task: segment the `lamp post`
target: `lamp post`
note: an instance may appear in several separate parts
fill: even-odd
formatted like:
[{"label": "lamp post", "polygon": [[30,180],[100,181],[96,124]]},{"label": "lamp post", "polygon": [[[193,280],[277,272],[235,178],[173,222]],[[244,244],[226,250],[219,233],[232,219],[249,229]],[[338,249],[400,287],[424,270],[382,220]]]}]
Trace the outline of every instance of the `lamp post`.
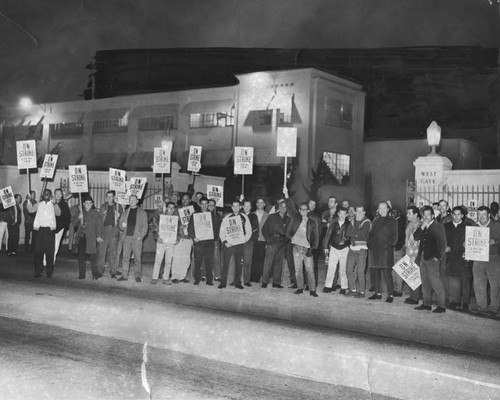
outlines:
[{"label": "lamp post", "polygon": [[431,153],[427,155],[430,156],[435,156],[437,155],[436,151],[436,147],[439,145],[441,137],[441,128],[434,120],[429,126],[427,129],[427,140],[428,144],[431,148]]}]

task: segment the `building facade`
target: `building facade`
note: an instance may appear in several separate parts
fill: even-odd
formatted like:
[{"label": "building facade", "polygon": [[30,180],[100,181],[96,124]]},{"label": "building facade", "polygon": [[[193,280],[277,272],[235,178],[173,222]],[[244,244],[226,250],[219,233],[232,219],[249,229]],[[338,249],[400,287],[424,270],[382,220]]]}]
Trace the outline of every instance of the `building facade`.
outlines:
[{"label": "building facade", "polygon": [[[276,157],[276,136],[278,127],[297,127],[297,158],[288,159],[292,175],[290,183],[298,200],[306,199],[314,173],[322,159],[326,173],[313,195],[325,202],[329,195],[360,201],[364,196],[363,149],[365,94],[360,85],[314,68],[292,70],[257,72],[237,76],[239,84],[232,86],[124,96],[109,98],[35,105],[27,109],[9,108],[0,110],[2,151],[0,155],[2,164],[16,165],[15,141],[33,138],[37,140],[37,155],[41,161],[46,153],[59,154],[58,168],[76,164],[87,164],[89,169],[104,170],[110,167],[136,171],[150,171],[153,160],[153,148],[162,146],[165,141],[172,141],[172,158],[185,170],[190,145],[202,146],[202,173],[231,177],[234,146],[249,146],[254,148],[254,176],[248,178],[244,194],[274,197],[284,183],[268,177],[283,175],[284,159]],[[238,182],[238,177],[232,177],[229,182]]]}]

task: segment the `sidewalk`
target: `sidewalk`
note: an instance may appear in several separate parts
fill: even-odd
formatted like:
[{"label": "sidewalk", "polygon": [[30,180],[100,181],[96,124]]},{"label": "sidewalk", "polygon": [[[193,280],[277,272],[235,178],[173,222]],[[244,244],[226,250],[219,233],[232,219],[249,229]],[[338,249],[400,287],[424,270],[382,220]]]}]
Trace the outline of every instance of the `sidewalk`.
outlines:
[{"label": "sidewalk", "polygon": [[[382,300],[374,301],[343,296],[337,293],[325,294],[318,290],[319,298],[313,298],[306,292],[302,295],[295,295],[292,289],[261,288],[255,283],[253,287],[240,290],[229,286],[222,290],[203,284],[181,283],[170,286],[160,284],[151,285],[150,280],[154,254],[148,253],[144,254],[143,269],[143,283],[137,283],[132,280],[125,282],[119,282],[109,277],[109,271],[105,270],[105,276],[97,281],[92,281],[87,273],[87,280],[78,280],[76,257],[70,254],[64,246],[57,260],[53,279],[33,279],[33,265],[31,255],[21,253],[16,257],[7,257],[3,252],[0,256],[0,279],[33,282],[44,286],[56,284],[78,288],[99,288],[127,293],[132,297],[146,298],[151,300],[211,309],[257,317],[271,318],[320,328],[333,328],[351,332],[440,347],[484,356],[500,358],[500,321],[448,310],[443,314],[435,314],[424,311],[416,311],[412,305],[403,304],[404,297],[394,299],[394,303],[389,304]],[[324,269],[320,274],[320,288],[325,273]],[[287,286],[288,282],[285,278],[282,285]],[[283,277],[288,274],[284,270]]]}]

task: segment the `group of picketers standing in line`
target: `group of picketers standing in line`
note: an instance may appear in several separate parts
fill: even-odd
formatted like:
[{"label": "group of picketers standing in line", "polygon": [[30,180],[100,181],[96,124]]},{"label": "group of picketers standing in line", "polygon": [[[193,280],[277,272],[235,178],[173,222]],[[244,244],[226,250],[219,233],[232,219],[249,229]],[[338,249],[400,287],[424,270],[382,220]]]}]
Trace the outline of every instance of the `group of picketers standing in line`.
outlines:
[{"label": "group of picketers standing in line", "polygon": [[[390,202],[379,202],[373,221],[368,217],[364,206],[351,204],[345,200],[339,205],[335,196],[329,198],[327,211],[320,213],[313,199],[295,206],[285,186],[282,197],[267,213],[264,198],[257,198],[255,203],[241,196],[231,203],[231,211],[222,216],[217,210],[216,201],[199,192],[192,197],[189,193],[167,195],[158,209],[151,215],[141,208],[137,196],[132,195],[126,209],[116,202],[114,191],[107,191],[106,200],[97,210],[89,194],[82,197],[83,208],[76,204],[69,208],[61,189],[45,190],[40,201],[36,201],[36,193],[32,191],[23,204],[26,236],[25,249],[34,253],[35,277],[40,278],[45,268],[47,279],[52,277],[56,257],[65,232],[69,231],[69,248],[78,254],[79,279],[86,278],[86,257],[90,258],[92,278],[96,280],[103,276],[105,265],[109,266],[110,276],[120,282],[127,281],[132,271],[136,282],[142,282],[142,252],[144,239],[150,230],[157,243],[151,285],[161,281],[167,285],[188,281],[190,266],[195,285],[205,282],[212,287],[217,281],[219,290],[227,287],[230,262],[234,259],[234,275],[230,285],[241,290],[257,282],[264,289],[272,282],[272,287],[282,289],[282,273],[285,258],[287,262],[291,288],[299,295],[306,291],[317,298],[318,266],[322,249],[327,268],[323,293],[330,293],[340,289],[340,294],[364,299],[368,280],[371,284],[369,300],[382,300],[382,281],[387,289],[386,302],[391,303],[403,293],[405,283],[391,268],[405,255],[419,266],[422,284],[403,302],[417,305],[416,310],[430,310],[434,301],[437,305],[432,312],[443,313],[448,308],[468,309],[473,294],[477,307],[469,311],[497,315],[500,307],[500,228],[498,203],[479,207],[477,223],[468,218],[466,206],[456,206],[451,209],[445,200],[420,208],[413,206],[407,207],[406,216],[391,208]],[[197,237],[193,215],[178,220],[175,241],[165,241],[160,234],[160,215],[180,216],[178,210],[192,205],[195,213],[210,213],[214,239],[203,240]],[[486,227],[490,230],[489,261],[465,261],[465,229],[468,225]],[[0,234],[9,229],[8,255],[16,255],[21,219],[21,195],[15,195],[16,205],[0,212]],[[244,238],[243,243],[233,244],[229,233],[235,216],[240,218]]]}]

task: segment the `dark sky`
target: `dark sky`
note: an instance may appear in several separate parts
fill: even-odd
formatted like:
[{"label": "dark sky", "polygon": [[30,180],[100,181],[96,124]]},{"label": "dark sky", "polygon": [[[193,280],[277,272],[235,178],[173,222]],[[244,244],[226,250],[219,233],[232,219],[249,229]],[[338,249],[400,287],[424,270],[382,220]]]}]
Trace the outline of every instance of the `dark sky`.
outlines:
[{"label": "dark sky", "polygon": [[97,50],[136,48],[203,47],[324,48],[370,48],[412,46],[447,46],[478,45],[497,48],[500,28],[497,3],[491,4],[486,0],[120,0],[1,0],[0,5],[0,105],[16,104],[20,96],[28,95],[38,102],[49,102],[79,99],[87,82],[88,71],[84,69]]}]

